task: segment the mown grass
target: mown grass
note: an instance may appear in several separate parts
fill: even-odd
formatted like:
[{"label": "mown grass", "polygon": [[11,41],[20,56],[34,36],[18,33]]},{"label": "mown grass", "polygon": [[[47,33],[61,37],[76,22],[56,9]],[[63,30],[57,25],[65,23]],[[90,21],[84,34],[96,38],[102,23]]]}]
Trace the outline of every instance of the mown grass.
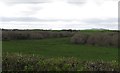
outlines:
[{"label": "mown grass", "polygon": [[113,60],[117,60],[118,56],[118,49],[116,48],[109,47],[105,47],[85,45],[79,45],[70,43],[70,38],[50,38],[48,39],[32,40],[17,40],[3,41],[2,45],[3,49],[2,48],[3,52],[4,53],[8,52],[11,53],[15,53],[30,54],[35,54],[40,56],[51,57],[74,57],[78,58],[82,60],[110,60],[108,61]]}]

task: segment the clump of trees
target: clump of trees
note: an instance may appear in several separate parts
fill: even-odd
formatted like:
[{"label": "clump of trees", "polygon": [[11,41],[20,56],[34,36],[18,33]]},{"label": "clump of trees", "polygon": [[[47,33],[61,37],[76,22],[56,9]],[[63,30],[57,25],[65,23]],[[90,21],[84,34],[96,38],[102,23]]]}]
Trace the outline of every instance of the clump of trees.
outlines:
[{"label": "clump of trees", "polygon": [[77,33],[71,38],[71,42],[75,44],[85,44],[90,45],[103,46],[111,46],[118,47],[118,33],[116,32],[101,32],[97,33],[93,34],[95,33],[88,34],[84,33]]}]

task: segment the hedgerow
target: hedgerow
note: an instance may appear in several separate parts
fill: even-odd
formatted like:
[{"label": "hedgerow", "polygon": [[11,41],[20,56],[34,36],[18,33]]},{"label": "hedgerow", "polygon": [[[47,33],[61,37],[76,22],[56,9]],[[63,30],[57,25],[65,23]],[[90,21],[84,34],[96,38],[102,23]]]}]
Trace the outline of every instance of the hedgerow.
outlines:
[{"label": "hedgerow", "polygon": [[116,32],[101,32],[93,34],[81,33],[77,33],[72,37],[71,38],[71,42],[75,44],[86,44],[91,45],[104,46],[109,46],[107,47],[111,46],[114,47],[118,47],[118,33]]},{"label": "hedgerow", "polygon": [[6,71],[117,71],[119,70],[118,66],[118,62],[116,60],[110,61],[104,61],[100,60],[94,61],[85,61],[72,57],[67,58],[65,57],[51,58],[53,57],[46,58],[48,57],[42,57],[35,55],[31,55],[15,54],[4,54],[3,57],[2,64],[2,68],[3,72]]},{"label": "hedgerow", "polygon": [[73,36],[74,33],[73,32],[65,31],[56,32],[54,31],[29,31],[25,30],[27,31],[2,31],[2,40],[20,40],[33,39],[38,39],[51,38],[56,38],[65,37],[69,37]]}]

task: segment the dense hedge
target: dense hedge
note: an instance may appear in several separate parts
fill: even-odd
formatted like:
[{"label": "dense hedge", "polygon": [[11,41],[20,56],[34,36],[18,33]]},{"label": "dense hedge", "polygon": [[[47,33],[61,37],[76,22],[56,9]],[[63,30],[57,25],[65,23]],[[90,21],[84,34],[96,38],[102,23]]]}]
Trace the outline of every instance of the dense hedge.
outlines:
[{"label": "dense hedge", "polygon": [[74,33],[73,32],[65,31],[59,31],[61,32],[53,31],[3,31],[2,34],[2,40],[15,40],[28,39],[37,39],[50,38],[64,37],[71,37]]},{"label": "dense hedge", "polygon": [[118,32],[112,32],[114,31],[110,32],[90,32],[92,33],[84,32],[78,32],[62,31],[57,32],[59,31],[3,31],[2,34],[2,40],[19,40],[23,39],[21,40],[28,39],[39,39],[50,38],[54,38],[67,37],[71,37],[71,42],[77,44],[85,44],[92,45],[105,46],[109,46],[118,47]]},{"label": "dense hedge", "polygon": [[97,61],[82,61],[76,58],[71,57],[71,58],[60,57],[56,58],[49,58],[32,55],[28,55],[16,54],[4,54],[3,57],[2,63],[2,67],[3,71],[117,71],[119,70],[118,66],[118,62],[114,60],[115,61],[106,62],[101,60]]},{"label": "dense hedge", "polygon": [[92,45],[105,46],[109,46],[118,47],[118,33],[116,32],[103,32],[88,34],[90,33],[86,34],[88,33],[79,33],[81,32],[77,33],[71,38],[71,42],[77,44],[87,44]]}]

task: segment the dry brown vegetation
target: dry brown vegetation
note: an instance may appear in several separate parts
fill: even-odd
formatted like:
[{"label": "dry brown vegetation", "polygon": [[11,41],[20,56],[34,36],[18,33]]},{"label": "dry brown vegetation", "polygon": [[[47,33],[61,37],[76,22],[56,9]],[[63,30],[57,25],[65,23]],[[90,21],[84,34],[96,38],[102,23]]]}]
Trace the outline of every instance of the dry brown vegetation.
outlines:
[{"label": "dry brown vegetation", "polygon": [[109,46],[118,47],[118,33],[116,32],[103,32],[101,33],[100,31],[99,33],[91,34],[86,34],[84,33],[80,34],[82,33],[77,33],[71,38],[71,42],[77,44],[86,44],[91,45],[104,46]]},{"label": "dry brown vegetation", "polygon": [[33,39],[37,39],[52,38],[56,38],[67,37],[71,37],[71,42],[77,44],[86,44],[90,45],[105,46],[109,46],[118,47],[118,32],[113,31],[109,32],[95,32],[91,33],[90,31],[90,33],[86,32],[88,33],[84,32],[77,32],[73,31],[75,32],[67,31],[3,31],[2,34],[2,40],[20,40]]},{"label": "dry brown vegetation", "polygon": [[73,43],[80,44],[85,44],[87,41],[89,35],[88,34],[78,33],[79,34],[75,34],[71,39],[72,44]]},{"label": "dry brown vegetation", "polygon": [[15,40],[28,39],[37,39],[50,38],[54,38],[57,37],[55,38],[60,37],[71,37],[74,33],[66,31],[56,32],[55,30],[54,32],[50,31],[3,31],[2,34],[2,40]]}]

